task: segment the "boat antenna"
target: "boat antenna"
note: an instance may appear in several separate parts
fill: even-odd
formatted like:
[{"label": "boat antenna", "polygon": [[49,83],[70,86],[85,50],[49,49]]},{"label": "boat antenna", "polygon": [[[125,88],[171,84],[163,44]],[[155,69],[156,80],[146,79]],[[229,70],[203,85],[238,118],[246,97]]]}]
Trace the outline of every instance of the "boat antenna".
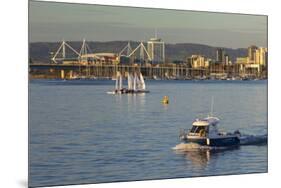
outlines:
[{"label": "boat antenna", "polygon": [[211,109],[210,116],[213,116],[213,112],[214,100],[214,96],[212,96],[211,105]]}]

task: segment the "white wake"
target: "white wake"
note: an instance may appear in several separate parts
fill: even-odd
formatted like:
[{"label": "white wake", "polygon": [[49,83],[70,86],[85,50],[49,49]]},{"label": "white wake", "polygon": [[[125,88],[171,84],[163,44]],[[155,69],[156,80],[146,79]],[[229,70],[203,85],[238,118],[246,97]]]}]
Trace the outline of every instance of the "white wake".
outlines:
[{"label": "white wake", "polygon": [[263,134],[265,135],[241,135],[240,140],[240,145],[258,145],[267,144],[267,138],[268,138],[267,134]]},{"label": "white wake", "polygon": [[[232,147],[219,147],[203,146],[196,143],[195,143],[189,142],[191,143],[181,143],[172,148],[173,150],[182,151],[190,151],[207,150],[221,150],[230,148]],[[241,135],[240,140],[240,145],[260,145],[267,144],[267,135],[265,134],[263,135]]]}]

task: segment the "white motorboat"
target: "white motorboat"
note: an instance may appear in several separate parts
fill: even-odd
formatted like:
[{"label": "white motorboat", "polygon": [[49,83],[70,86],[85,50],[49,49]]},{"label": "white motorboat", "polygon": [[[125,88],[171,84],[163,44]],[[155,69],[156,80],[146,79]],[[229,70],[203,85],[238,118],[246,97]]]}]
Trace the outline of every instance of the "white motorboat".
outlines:
[{"label": "white motorboat", "polygon": [[[188,131],[181,130],[180,135],[180,139],[185,142],[189,142],[196,143],[200,145],[207,146],[223,147],[230,146],[236,146],[240,144],[240,138],[241,134],[238,130],[232,133],[219,131],[218,126],[219,122],[220,122],[219,118],[213,116],[212,110],[211,111],[211,115],[205,118],[197,119],[192,123],[192,128]],[[212,101],[212,105],[211,109],[214,109],[213,108],[213,99]]]}]

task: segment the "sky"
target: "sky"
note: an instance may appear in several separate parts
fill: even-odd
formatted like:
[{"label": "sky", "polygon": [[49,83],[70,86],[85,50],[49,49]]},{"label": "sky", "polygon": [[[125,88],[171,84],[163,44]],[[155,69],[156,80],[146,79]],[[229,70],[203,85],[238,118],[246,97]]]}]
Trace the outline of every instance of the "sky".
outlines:
[{"label": "sky", "polygon": [[84,37],[87,41],[147,41],[157,33],[157,37],[161,38],[166,43],[191,43],[204,44],[217,47],[240,48],[246,48],[251,45],[267,47],[267,17],[260,15],[251,15],[233,14],[175,10],[123,7],[62,3],[29,1],[29,36],[30,42],[55,42],[63,40],[70,41],[82,41]]}]

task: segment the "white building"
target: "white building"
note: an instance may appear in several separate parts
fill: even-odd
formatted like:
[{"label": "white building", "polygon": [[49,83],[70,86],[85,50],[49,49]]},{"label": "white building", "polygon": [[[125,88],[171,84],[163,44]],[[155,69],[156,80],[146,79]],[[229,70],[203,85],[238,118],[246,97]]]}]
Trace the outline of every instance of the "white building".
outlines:
[{"label": "white building", "polygon": [[165,43],[159,38],[154,37],[156,38],[151,38],[147,43],[147,50],[153,64],[154,63],[164,63],[165,61]]}]

